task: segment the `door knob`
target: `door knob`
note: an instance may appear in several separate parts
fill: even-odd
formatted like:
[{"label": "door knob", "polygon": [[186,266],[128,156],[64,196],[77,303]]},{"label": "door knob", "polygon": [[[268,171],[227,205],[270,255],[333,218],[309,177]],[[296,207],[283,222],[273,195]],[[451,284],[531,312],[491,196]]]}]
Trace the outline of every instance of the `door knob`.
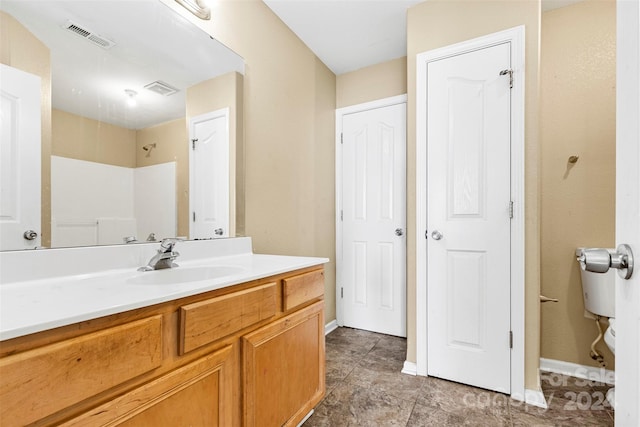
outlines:
[{"label": "door knob", "polygon": [[398,236],[402,236],[403,234],[403,229],[401,228],[396,228],[395,230],[395,234]]},{"label": "door knob", "polygon": [[434,240],[441,240],[443,238],[443,234],[438,231],[439,230],[434,230],[431,234],[431,235]]},{"label": "door knob", "polygon": [[23,235],[24,239],[29,240],[34,240],[38,237],[38,233],[36,231],[32,230],[26,230]]},{"label": "door knob", "polygon": [[622,244],[617,247],[615,254],[610,254],[607,249],[593,248],[583,250],[582,254],[577,258],[582,269],[587,271],[599,273],[605,273],[611,268],[618,269],[618,274],[621,278],[628,279],[632,276],[634,263],[633,253],[630,246],[626,244]]},{"label": "door knob", "polygon": [[219,235],[217,236],[222,236],[224,232],[222,228],[218,228],[214,230],[214,234]]}]

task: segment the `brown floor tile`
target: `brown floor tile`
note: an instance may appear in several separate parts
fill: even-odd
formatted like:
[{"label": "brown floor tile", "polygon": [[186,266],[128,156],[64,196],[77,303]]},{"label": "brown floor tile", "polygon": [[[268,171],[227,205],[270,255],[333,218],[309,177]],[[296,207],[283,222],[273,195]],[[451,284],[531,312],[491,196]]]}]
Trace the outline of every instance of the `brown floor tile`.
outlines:
[{"label": "brown floor tile", "polygon": [[606,399],[606,393],[612,386],[592,381],[573,377],[565,375],[549,373],[541,373],[541,383],[549,408],[570,411],[586,411],[591,412],[596,416],[600,416],[603,412],[607,412],[612,410],[611,406]]},{"label": "brown floor tile", "polygon": [[356,353],[347,352],[341,349],[337,349],[333,346],[327,346],[326,351],[326,390],[327,394],[331,391],[352,372],[355,367],[358,366],[358,360],[363,356]]},{"label": "brown floor tile", "polygon": [[361,355],[367,354],[379,341],[381,335],[367,331],[363,331],[350,328],[339,328],[330,333],[326,338],[326,345],[329,346]]},{"label": "brown floor tile", "polygon": [[349,375],[346,379],[346,382],[358,385],[362,387],[369,387],[378,391],[394,397],[408,401],[415,402],[421,390],[425,380],[425,377],[398,374],[398,371],[394,372],[381,371],[367,366],[357,366]]},{"label": "brown floor tile", "polygon": [[567,409],[553,408],[543,409],[525,405],[511,406],[511,418],[514,426],[599,426],[613,426],[613,421],[607,411],[590,411],[586,410],[572,409],[568,406]]},{"label": "brown floor tile", "polygon": [[336,387],[323,401],[316,409],[311,418],[306,422],[304,426],[321,426],[325,425],[336,426],[406,426],[414,404],[410,402],[397,398],[375,388],[369,387],[363,387],[357,384],[345,383]]},{"label": "brown floor tile", "polygon": [[549,409],[542,409],[512,400],[506,395],[432,377],[427,378],[407,375],[400,372],[406,357],[406,339],[349,328],[338,328],[326,337],[326,374],[327,393],[323,401],[316,407],[313,416],[305,422],[305,426],[349,427],[424,426],[521,426],[525,427],[546,426],[613,426],[614,414],[604,397],[610,386],[567,376],[548,373],[541,373],[543,392],[548,401]]},{"label": "brown floor tile", "polygon": [[423,406],[444,410],[451,413],[472,409],[493,410],[500,412],[508,411],[510,398],[506,395],[461,384],[432,377],[428,377],[416,402]]}]

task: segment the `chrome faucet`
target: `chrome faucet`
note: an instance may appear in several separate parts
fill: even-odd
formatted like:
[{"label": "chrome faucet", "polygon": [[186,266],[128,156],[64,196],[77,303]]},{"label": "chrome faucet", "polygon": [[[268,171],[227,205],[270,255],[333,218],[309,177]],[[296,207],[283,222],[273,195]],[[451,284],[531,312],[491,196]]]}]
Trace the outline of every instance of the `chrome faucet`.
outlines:
[{"label": "chrome faucet", "polygon": [[173,262],[179,255],[179,253],[173,250],[175,245],[180,239],[172,238],[164,238],[161,242],[156,254],[152,257],[147,265],[139,268],[138,271],[150,271],[162,269],[178,267],[178,265]]}]

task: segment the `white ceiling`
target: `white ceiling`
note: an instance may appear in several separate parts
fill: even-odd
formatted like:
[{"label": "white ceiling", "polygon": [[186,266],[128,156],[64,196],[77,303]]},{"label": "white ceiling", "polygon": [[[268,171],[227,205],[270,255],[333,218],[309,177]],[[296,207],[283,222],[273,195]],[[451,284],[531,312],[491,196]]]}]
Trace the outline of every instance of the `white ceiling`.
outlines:
[{"label": "white ceiling", "polygon": [[263,0],[267,5],[335,74],[341,74],[370,65],[405,56],[406,52],[406,10],[412,5],[423,0]]},{"label": "white ceiling", "polygon": [[[406,18],[407,8],[424,0],[263,0],[274,13],[337,75],[407,55],[406,54]],[[583,0],[542,0],[542,10],[544,11],[572,4]]]}]

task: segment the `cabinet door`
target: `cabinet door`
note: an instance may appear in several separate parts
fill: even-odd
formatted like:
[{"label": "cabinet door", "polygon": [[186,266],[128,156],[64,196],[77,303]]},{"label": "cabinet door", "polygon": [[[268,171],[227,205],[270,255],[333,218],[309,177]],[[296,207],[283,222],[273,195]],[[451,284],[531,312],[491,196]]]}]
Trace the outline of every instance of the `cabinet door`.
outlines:
[{"label": "cabinet door", "polygon": [[321,301],[276,321],[243,337],[242,342],[244,378],[244,425],[264,427],[288,425],[296,425],[323,397],[325,390],[325,352],[323,306],[325,302]]},{"label": "cabinet door", "polygon": [[232,346],[227,346],[194,362],[173,371],[96,408],[62,425],[65,426],[124,426],[128,427],[167,426],[229,426],[234,424],[232,419],[233,391],[233,381]]}]

